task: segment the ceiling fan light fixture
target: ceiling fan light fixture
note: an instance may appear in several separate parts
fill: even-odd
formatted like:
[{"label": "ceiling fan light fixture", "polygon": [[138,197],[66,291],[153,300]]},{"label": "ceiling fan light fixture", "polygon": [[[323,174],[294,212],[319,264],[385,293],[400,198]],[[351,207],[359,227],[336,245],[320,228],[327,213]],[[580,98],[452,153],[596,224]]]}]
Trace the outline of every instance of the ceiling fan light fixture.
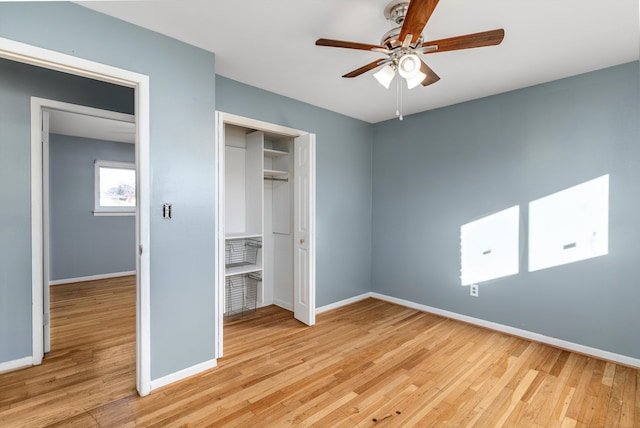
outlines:
[{"label": "ceiling fan light fixture", "polygon": [[411,89],[417,86],[427,77],[426,74],[419,71],[415,76],[410,78],[406,78],[407,85],[408,89]]},{"label": "ceiling fan light fixture", "polygon": [[378,45],[329,39],[318,39],[315,45],[375,52],[387,56],[364,65],[342,76],[344,78],[352,78],[377,69],[374,76],[379,83],[388,89],[396,74],[400,75],[396,81],[396,115],[403,120],[402,107],[403,78],[409,90],[421,85],[426,86],[436,83],[441,78],[417,55],[499,45],[505,36],[504,28],[452,37],[424,42],[422,33],[439,0],[387,0],[389,2],[384,11],[385,18],[395,22],[398,26],[386,32]]},{"label": "ceiling fan light fixture", "polygon": [[379,83],[388,89],[395,75],[395,70],[391,66],[387,64],[377,72],[373,75]]},{"label": "ceiling fan light fixture", "polygon": [[421,64],[421,60],[417,55],[413,54],[409,54],[402,56],[398,63],[398,72],[400,76],[408,80],[414,77],[420,73]]}]

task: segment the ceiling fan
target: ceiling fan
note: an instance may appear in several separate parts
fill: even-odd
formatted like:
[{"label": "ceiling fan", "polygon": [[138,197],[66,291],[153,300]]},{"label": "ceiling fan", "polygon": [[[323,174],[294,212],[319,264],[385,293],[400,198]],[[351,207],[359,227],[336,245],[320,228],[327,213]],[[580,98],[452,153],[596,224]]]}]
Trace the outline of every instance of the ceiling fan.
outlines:
[{"label": "ceiling fan", "polygon": [[336,47],[377,52],[387,56],[363,66],[342,76],[346,78],[353,78],[377,68],[383,66],[374,76],[382,85],[388,88],[396,73],[406,80],[409,89],[421,84],[426,86],[437,82],[440,78],[418,55],[495,45],[500,44],[504,37],[504,29],[499,29],[436,40],[423,41],[422,32],[438,3],[438,0],[393,0],[384,8],[384,16],[399,25],[383,35],[380,45],[369,44],[321,38],[316,41],[316,46]]}]

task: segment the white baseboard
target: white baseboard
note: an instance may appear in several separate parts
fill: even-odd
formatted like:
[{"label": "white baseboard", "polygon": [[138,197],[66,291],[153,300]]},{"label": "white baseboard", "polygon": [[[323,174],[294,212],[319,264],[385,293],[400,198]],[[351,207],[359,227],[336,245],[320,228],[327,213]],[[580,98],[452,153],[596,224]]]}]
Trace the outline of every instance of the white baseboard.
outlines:
[{"label": "white baseboard", "polygon": [[534,341],[571,351],[618,363],[629,366],[640,368],[640,359],[635,358],[579,344],[513,327],[456,313],[420,304],[374,292],[371,297],[392,303],[453,319],[476,325],[493,330],[502,332]]},{"label": "white baseboard", "polygon": [[0,363],[0,374],[3,373],[24,368],[29,367],[33,365],[34,361],[32,356],[27,356],[29,357],[25,357],[18,359],[14,360]]},{"label": "white baseboard", "polygon": [[475,325],[542,343],[556,347],[633,367],[640,368],[640,359],[635,358],[575,343],[513,327],[432,307],[374,292],[370,292],[324,306],[316,308],[316,313],[320,313],[347,305],[370,297],[396,304],[421,311],[431,313]]},{"label": "white baseboard", "polygon": [[277,306],[292,312],[294,311],[294,307],[293,304],[277,299],[274,299],[273,304]]},{"label": "white baseboard", "polygon": [[74,278],[55,280],[50,281],[49,284],[50,286],[62,284],[73,283],[105,279],[121,277],[126,276],[136,275],[136,271],[127,271],[125,272],[120,272],[94,275]]},{"label": "white baseboard", "polygon": [[357,302],[371,297],[374,297],[372,292],[368,292],[363,294],[346,299],[330,304],[316,308],[316,314],[317,314],[331,310]]},{"label": "white baseboard", "polygon": [[168,375],[151,381],[151,391],[159,388],[195,375],[207,370],[217,367],[217,359],[211,359],[213,360],[206,361]]}]

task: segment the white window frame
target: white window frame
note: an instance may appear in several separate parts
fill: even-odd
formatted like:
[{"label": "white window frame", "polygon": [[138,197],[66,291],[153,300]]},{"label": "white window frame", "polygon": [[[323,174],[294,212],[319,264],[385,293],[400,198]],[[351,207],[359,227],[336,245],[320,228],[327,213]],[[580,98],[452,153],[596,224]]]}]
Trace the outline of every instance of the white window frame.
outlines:
[{"label": "white window frame", "polygon": [[[96,160],[94,164],[94,208],[93,212],[94,216],[136,216],[136,206],[129,207],[125,206],[120,207],[114,206],[104,206],[100,205],[100,168],[123,169],[136,171],[135,163],[121,162],[100,160]],[[136,197],[137,195],[137,188],[136,190]]]}]

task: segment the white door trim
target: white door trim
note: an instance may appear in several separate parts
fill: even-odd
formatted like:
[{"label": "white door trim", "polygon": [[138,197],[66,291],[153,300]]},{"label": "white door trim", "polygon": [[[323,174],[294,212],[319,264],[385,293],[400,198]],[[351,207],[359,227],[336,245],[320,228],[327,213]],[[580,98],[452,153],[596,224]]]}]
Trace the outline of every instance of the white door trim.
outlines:
[{"label": "white door trim", "polygon": [[290,137],[300,137],[298,136],[309,134],[309,132],[299,130],[283,126],[262,121],[237,115],[229,113],[217,111],[216,114],[218,114],[222,120],[224,124],[229,124],[252,129],[259,131],[268,132]]},{"label": "white door trim", "polygon": [[[138,171],[138,200],[136,228],[136,241],[141,250],[137,259],[137,347],[136,351],[137,365],[136,372],[138,393],[142,396],[148,395],[151,387],[150,376],[150,244],[150,165],[149,156],[150,134],[150,106],[149,77],[145,75],[7,39],[0,37],[0,57],[49,69],[133,88],[135,92],[136,142],[136,163]],[[31,165],[32,179],[31,183],[32,247],[32,327],[33,331],[32,356],[34,364],[40,364],[43,356],[43,256],[42,193],[42,153],[39,140],[35,144],[32,129],[31,150]]]},{"label": "white door trim", "polygon": [[216,273],[214,285],[217,305],[216,311],[215,350],[215,358],[221,358],[223,354],[223,334],[224,312],[224,285],[225,281],[224,276],[224,263],[225,245],[225,162],[224,134],[225,114],[215,111],[215,122],[216,128],[214,144],[214,150],[216,154],[216,195],[214,199],[215,207],[214,214],[216,255],[214,264]]},{"label": "white door trim", "polygon": [[34,96],[31,99],[31,130],[32,140],[34,137],[34,128],[40,129],[39,135],[42,164],[42,193],[43,237],[42,241],[43,249],[43,323],[43,353],[50,352],[50,291],[48,286],[50,279],[50,220],[49,171],[49,154],[50,112],[41,107],[37,109],[38,113],[34,115]]},{"label": "white door trim", "polygon": [[[216,111],[216,136],[214,144],[214,148],[216,155],[216,189],[214,219],[216,230],[216,257],[215,264],[216,272],[215,285],[217,304],[215,351],[216,358],[221,358],[223,354],[224,297],[224,266],[225,244],[225,172],[224,125],[229,124],[264,132],[273,133],[294,138],[311,133],[287,127],[219,111]],[[310,271],[312,275],[309,293],[314,296],[313,302],[315,302],[315,250],[311,262]],[[315,176],[311,176],[313,193],[310,197],[312,204],[312,214],[315,225]],[[315,303],[312,307],[312,319],[315,320]]]}]

